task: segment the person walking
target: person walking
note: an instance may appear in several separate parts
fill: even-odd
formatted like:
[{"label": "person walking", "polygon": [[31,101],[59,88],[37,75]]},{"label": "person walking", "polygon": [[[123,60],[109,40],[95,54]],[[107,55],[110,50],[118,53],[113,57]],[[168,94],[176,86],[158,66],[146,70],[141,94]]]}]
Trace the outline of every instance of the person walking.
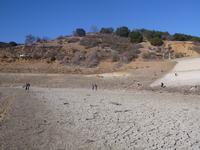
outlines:
[{"label": "person walking", "polygon": [[94,87],[97,92],[98,87],[97,84],[94,84]]},{"label": "person walking", "polygon": [[30,87],[30,83],[26,83],[25,86],[25,90],[28,91],[29,91]]},{"label": "person walking", "polygon": [[92,82],[92,90],[94,90],[94,84]]}]

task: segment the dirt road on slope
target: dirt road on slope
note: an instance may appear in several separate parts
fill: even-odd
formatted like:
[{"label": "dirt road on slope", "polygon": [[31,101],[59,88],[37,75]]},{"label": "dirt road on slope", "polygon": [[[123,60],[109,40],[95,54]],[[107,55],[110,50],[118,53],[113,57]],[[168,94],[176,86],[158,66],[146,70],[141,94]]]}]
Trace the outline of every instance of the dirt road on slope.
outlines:
[{"label": "dirt road on slope", "polygon": [[191,86],[200,85],[200,58],[185,58],[183,59],[177,60],[177,64],[176,65],[172,70],[172,71],[168,73],[163,77],[157,80],[151,84],[151,87],[161,86],[160,85],[162,81],[167,87],[174,87]]}]

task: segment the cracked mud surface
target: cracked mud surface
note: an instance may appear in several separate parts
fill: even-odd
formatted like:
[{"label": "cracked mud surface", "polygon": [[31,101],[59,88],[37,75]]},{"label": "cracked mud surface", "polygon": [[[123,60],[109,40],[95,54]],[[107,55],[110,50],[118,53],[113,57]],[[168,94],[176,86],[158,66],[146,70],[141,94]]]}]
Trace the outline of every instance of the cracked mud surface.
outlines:
[{"label": "cracked mud surface", "polygon": [[183,95],[175,93],[162,93],[145,91],[100,90],[95,92],[88,89],[81,89],[77,88],[73,89],[51,88],[41,88],[33,87],[29,93],[25,93],[22,89],[12,88],[1,88],[1,92],[9,95],[12,91],[12,96],[15,96],[15,100],[12,105],[12,110],[8,116],[0,123],[0,149],[5,150],[20,150],[32,149],[47,150],[73,150],[82,149],[80,150],[100,149],[104,150],[111,149],[115,150],[118,149],[134,149],[138,150],[143,149],[178,149],[182,150],[195,149],[200,149],[200,96],[194,95]]}]

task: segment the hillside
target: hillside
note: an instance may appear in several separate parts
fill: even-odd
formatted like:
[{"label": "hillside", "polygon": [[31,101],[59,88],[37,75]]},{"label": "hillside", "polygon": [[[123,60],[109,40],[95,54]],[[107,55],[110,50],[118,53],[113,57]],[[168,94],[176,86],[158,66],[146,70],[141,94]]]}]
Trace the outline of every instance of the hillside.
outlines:
[{"label": "hillside", "polygon": [[126,67],[126,66],[135,62],[156,61],[161,61],[169,58],[169,52],[172,59],[176,58],[185,57],[195,57],[199,55],[198,50],[200,46],[194,42],[186,41],[169,41],[165,40],[163,46],[153,46],[147,41],[142,42],[137,44],[131,43],[128,38],[122,37],[112,34],[103,34],[98,33],[94,34],[88,34],[83,37],[74,36],[70,37],[62,37],[52,40],[45,41],[41,41],[37,42],[30,46],[20,45],[17,46],[13,45],[9,45],[0,47],[0,72],[39,72],[62,73],[82,73],[105,72],[116,71]]}]

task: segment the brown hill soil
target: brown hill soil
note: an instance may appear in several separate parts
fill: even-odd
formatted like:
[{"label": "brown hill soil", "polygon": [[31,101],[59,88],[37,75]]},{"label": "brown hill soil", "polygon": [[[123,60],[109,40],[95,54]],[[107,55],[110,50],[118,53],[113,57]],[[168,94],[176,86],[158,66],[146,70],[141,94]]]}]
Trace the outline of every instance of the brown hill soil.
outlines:
[{"label": "brown hill soil", "polygon": [[163,55],[170,46],[171,48],[171,58],[190,57],[194,57],[199,56],[198,49],[200,49],[200,45],[190,42],[165,41],[163,46],[152,46],[149,42],[145,42],[138,44],[132,44],[128,38],[124,38],[113,35],[97,34],[94,34],[83,37],[66,37],[59,39],[35,43],[35,44],[31,46],[27,46],[21,45],[12,47],[0,48],[0,72],[17,73],[57,73],[90,74],[110,72],[120,71],[122,70],[143,68],[147,69],[150,65],[155,66],[161,62],[161,65],[166,62],[162,62],[164,56],[165,60],[168,59],[168,54]]},{"label": "brown hill soil", "polygon": [[[46,70],[43,68],[44,70],[40,69],[43,73],[38,72],[30,73],[0,73],[0,79],[1,77],[0,86],[18,86],[22,87],[26,82],[30,82],[31,86],[52,87],[59,87],[82,88],[86,88],[90,87],[92,83],[97,83],[100,88],[102,89],[106,88],[107,89],[147,89],[151,83],[165,74],[170,71],[173,67],[175,63],[171,61],[158,61],[156,62],[134,62],[123,66],[119,68],[117,72],[112,71],[109,73],[102,73],[102,70],[108,72],[109,68],[102,68],[98,70],[85,70],[78,74],[69,74],[71,73],[64,74],[54,73],[48,74],[49,70],[45,73]],[[103,66],[106,66],[106,62],[105,62]],[[14,68],[11,69],[15,70]]]},{"label": "brown hill soil", "polygon": [[166,44],[164,45],[171,45],[171,46],[175,53],[180,53],[184,54],[184,56],[190,57],[194,57],[199,56],[199,53],[195,51],[194,46],[196,45],[192,42],[188,42],[172,41],[168,41],[164,43]]},{"label": "brown hill soil", "polygon": [[163,68],[163,70],[169,70],[164,68],[171,68],[175,62],[163,61],[134,61],[128,64],[121,64],[117,62],[103,61],[100,62],[98,66],[93,68],[89,68],[77,66],[66,66],[62,65],[58,62],[48,63],[46,61],[30,60],[20,60],[12,63],[5,62],[1,62],[0,65],[0,72],[3,73],[59,73],[63,74],[61,73],[67,74],[65,73],[76,74],[97,74],[109,72],[115,72],[133,70],[147,70],[155,68],[155,72],[157,67],[158,71],[159,69]]}]

